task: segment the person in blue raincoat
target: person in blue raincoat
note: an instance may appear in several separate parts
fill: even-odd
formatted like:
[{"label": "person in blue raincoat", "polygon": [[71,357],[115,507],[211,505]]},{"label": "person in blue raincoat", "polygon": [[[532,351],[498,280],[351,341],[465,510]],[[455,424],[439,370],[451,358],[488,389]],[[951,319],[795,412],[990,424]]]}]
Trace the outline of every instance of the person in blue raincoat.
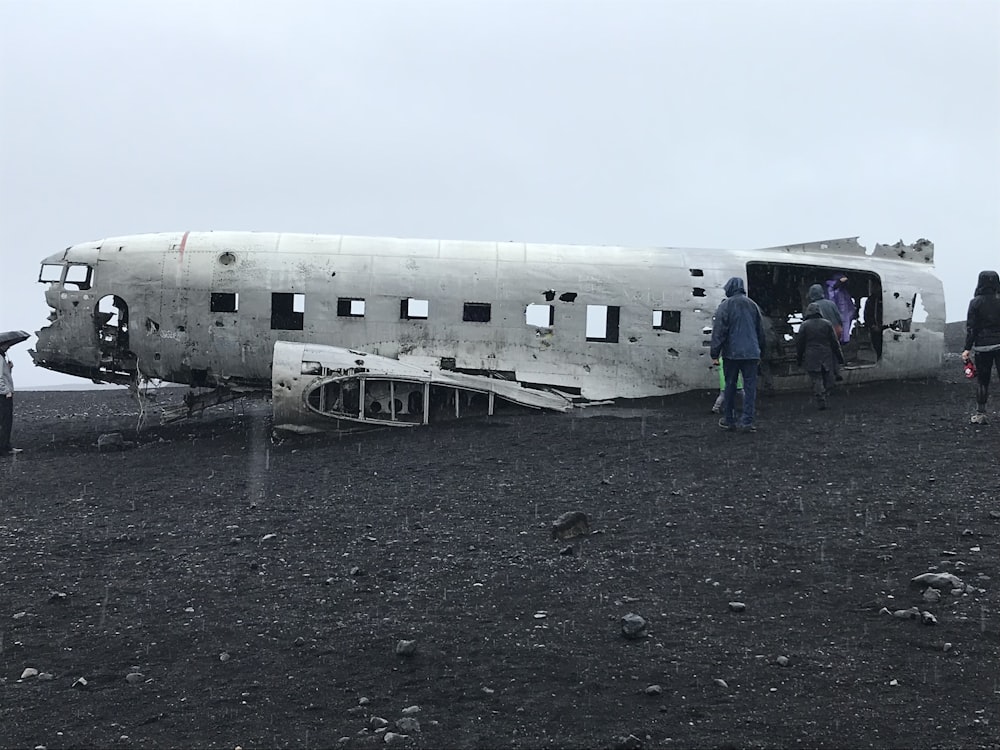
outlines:
[{"label": "person in blue raincoat", "polygon": [[[710,346],[710,357],[717,366],[721,357],[725,381],[725,387],[722,416],[718,424],[724,429],[755,432],[755,408],[758,370],[762,353],[766,347],[762,313],[756,303],[747,296],[743,279],[732,276],[724,286],[726,297],[718,306],[715,315]],[[735,397],[740,377],[742,377],[744,394],[742,412],[738,421],[735,409]]]}]

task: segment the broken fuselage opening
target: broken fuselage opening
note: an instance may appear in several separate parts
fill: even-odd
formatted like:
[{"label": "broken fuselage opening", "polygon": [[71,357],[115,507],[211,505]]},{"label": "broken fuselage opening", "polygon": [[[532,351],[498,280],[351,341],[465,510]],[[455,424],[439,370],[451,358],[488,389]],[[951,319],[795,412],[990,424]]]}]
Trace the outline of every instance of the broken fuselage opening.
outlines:
[{"label": "broken fuselage opening", "polygon": [[136,357],[129,347],[129,311],[127,303],[118,295],[105,295],[98,302],[94,317],[94,323],[99,343],[100,363],[100,370],[114,380],[124,377],[130,380],[136,376]]},{"label": "broken fuselage opening", "polygon": [[846,277],[846,281],[839,285],[849,302],[845,316],[842,346],[847,368],[873,367],[881,360],[884,325],[882,319],[882,281],[877,273],[852,269],[847,274],[841,268],[786,263],[747,262],[747,293],[760,307],[774,335],[768,357],[774,375],[792,375],[801,372],[796,363],[795,337],[809,302],[809,290],[814,285],[820,285],[827,300],[827,282],[836,277]]},{"label": "broken fuselage opening", "polygon": [[50,284],[45,294],[51,310],[49,317],[51,325],[39,330],[37,347],[31,353],[36,365],[75,376],[89,378],[95,382],[132,383],[136,376],[136,357],[129,349],[129,310],[125,300],[114,294],[97,294],[96,250],[93,263],[87,258],[66,258],[67,251],[60,257],[55,255],[42,263],[39,282]]}]

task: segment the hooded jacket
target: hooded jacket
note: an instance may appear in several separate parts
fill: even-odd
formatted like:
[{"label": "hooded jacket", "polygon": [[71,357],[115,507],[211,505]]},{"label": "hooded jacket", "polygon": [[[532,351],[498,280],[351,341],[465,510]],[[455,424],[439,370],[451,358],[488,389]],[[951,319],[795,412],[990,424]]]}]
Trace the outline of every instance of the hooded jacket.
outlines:
[{"label": "hooded jacket", "polygon": [[974,297],[970,302],[967,312],[965,350],[1000,345],[1000,275],[994,271],[982,271],[979,275]]},{"label": "hooded jacket", "polygon": [[759,360],[765,348],[765,339],[761,311],[755,302],[747,297],[743,281],[739,276],[728,279],[724,287],[726,298],[718,306],[714,318],[710,348],[711,359],[744,360]]},{"label": "hooded jacket", "polygon": [[807,295],[810,304],[815,303],[819,309],[821,316],[832,324],[838,331],[843,328],[843,322],[840,310],[834,302],[827,298],[822,284],[813,284],[809,289]]},{"label": "hooded jacket", "polygon": [[817,303],[810,303],[807,307],[803,321],[796,336],[797,364],[808,372],[817,372],[825,370],[832,373],[836,373],[836,362],[844,363],[843,353],[833,325],[823,318]]}]

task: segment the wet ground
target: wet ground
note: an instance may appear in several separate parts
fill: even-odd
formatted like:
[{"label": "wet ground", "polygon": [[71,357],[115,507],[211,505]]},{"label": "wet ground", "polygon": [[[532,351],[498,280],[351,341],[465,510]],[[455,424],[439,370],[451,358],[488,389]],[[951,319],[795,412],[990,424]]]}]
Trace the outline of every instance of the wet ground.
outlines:
[{"label": "wet ground", "polygon": [[[7,747],[381,747],[445,748],[622,747],[803,747],[1000,748],[1000,414],[984,427],[969,425],[973,393],[952,362],[941,379],[842,389],[820,413],[804,394],[761,397],[758,434],[723,433],[710,411],[714,393],[700,392],[629,407],[559,414],[521,413],[427,428],[270,441],[266,403],[215,408],[198,421],[161,427],[157,415],[172,391],[140,413],[125,391],[18,394],[15,439],[25,452],[0,464],[0,745]],[[590,536],[553,542],[550,525],[561,513],[579,510],[589,516]],[[929,571],[950,572],[962,582],[935,595],[910,580]],[[98,451],[98,436],[121,431],[126,450]],[[647,623],[636,639],[623,636],[621,619],[633,613]],[[915,606],[917,619],[892,616]]]}]

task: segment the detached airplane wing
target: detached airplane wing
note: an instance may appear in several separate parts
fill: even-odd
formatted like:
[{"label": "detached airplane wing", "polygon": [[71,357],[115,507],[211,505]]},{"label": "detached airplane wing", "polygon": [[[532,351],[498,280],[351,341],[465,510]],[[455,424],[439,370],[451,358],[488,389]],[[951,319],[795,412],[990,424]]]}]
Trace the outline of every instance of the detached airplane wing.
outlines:
[{"label": "detached airplane wing", "polygon": [[492,377],[443,370],[438,367],[422,366],[347,348],[277,340],[274,346],[272,377],[272,401],[275,429],[302,433],[330,430],[332,420],[369,425],[397,427],[411,427],[472,414],[494,414],[497,399],[521,406],[567,412],[573,406],[569,398],[555,391],[524,387],[520,383]]}]

